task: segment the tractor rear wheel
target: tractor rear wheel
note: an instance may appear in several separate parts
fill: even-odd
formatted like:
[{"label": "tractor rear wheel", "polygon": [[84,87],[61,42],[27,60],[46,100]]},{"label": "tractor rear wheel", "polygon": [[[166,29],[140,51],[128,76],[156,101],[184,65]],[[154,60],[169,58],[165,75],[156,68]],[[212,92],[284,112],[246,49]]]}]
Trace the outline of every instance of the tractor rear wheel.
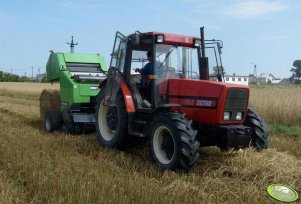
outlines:
[{"label": "tractor rear wheel", "polygon": [[46,112],[44,121],[44,125],[46,129],[47,132],[51,133],[55,130],[57,130],[61,128],[63,121],[61,112],[58,110],[50,110]]},{"label": "tractor rear wheel", "polygon": [[127,115],[125,107],[124,100],[122,93],[119,91],[116,97],[114,106],[108,106],[104,105],[105,95],[105,90],[103,89],[100,94],[97,100],[96,113],[96,122],[95,124],[96,128],[97,138],[101,145],[105,147],[112,148],[117,148],[119,149],[123,147],[127,138]]},{"label": "tractor rear wheel", "polygon": [[151,122],[149,130],[148,135],[150,141],[150,145],[151,155],[154,162],[158,164],[161,169],[184,170],[189,170],[194,167],[196,163],[199,156],[198,149],[200,145],[196,138],[197,132],[196,130],[192,128],[191,124],[182,114],[171,112],[166,113],[162,113],[155,116],[153,121]]},{"label": "tractor rear wheel", "polygon": [[247,126],[251,127],[252,129],[252,135],[251,146],[252,146],[257,149],[266,149],[268,146],[269,141],[268,128],[263,118],[262,118],[251,110],[248,110],[248,113],[246,117],[245,124]]}]

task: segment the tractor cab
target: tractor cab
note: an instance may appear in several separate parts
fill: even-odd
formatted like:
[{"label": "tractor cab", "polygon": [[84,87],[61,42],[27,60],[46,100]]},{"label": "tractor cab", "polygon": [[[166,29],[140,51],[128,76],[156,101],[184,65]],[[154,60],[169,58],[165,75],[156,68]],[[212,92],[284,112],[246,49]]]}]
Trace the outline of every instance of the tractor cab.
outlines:
[{"label": "tractor cab", "polygon": [[[220,54],[221,54],[221,41],[212,40],[206,42],[201,38],[197,37],[174,34],[155,32],[151,32],[141,33],[137,32],[128,36],[123,35],[117,31],[110,67],[115,68],[111,70],[115,72],[114,76],[118,77],[118,81],[126,84],[134,95],[135,104],[137,109],[148,109],[152,110],[164,104],[168,104],[168,88],[170,79],[205,80],[212,79],[222,81],[222,66]],[[113,100],[117,93],[118,89],[121,84],[109,78],[110,86],[114,88],[107,91],[107,96],[108,102]],[[205,45],[213,56],[210,62],[212,70],[216,75],[209,75],[208,57],[205,57]],[[138,68],[143,69],[146,65],[149,69],[147,75],[134,71]],[[147,59],[147,53],[152,53],[151,58]],[[147,79],[146,82],[142,79]]]}]

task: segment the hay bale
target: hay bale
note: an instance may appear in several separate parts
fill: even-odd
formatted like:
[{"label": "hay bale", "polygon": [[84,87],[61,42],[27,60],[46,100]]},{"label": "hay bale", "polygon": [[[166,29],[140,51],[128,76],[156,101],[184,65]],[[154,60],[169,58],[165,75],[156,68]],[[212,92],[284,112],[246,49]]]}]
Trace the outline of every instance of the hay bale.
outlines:
[{"label": "hay bale", "polygon": [[40,103],[40,116],[42,120],[44,120],[45,114],[47,111],[53,109],[60,110],[60,104],[61,106],[60,98],[60,94],[58,90],[48,89],[44,89],[41,94],[39,99]]}]

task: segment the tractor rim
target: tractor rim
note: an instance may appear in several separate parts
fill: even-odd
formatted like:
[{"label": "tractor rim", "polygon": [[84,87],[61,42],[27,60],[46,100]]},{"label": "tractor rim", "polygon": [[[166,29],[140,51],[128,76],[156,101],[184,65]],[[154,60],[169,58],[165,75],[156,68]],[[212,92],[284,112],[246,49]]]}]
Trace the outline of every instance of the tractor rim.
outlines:
[{"label": "tractor rim", "polygon": [[[112,118],[110,116],[112,113],[113,112],[109,109],[114,108],[110,106],[106,106],[102,103],[104,103],[104,100],[103,100],[100,105],[99,111],[98,114],[98,119],[99,117],[98,124],[99,130],[103,139],[106,141],[111,141],[113,138],[116,131],[116,127],[114,130],[114,126],[116,125],[111,125],[112,121],[108,121],[108,119]],[[117,116],[113,117],[119,119],[116,117]]]},{"label": "tractor rim", "polygon": [[165,164],[165,165],[170,163],[173,159],[175,155],[175,142],[171,132],[168,128],[164,126],[161,126],[157,128],[154,134],[153,140],[153,144],[154,152],[156,156],[160,163]]}]

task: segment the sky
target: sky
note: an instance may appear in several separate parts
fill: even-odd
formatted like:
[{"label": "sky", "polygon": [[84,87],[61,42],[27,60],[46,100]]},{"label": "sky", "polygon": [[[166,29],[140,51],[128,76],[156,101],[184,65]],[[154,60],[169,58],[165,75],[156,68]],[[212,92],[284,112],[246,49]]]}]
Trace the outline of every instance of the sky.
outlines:
[{"label": "sky", "polygon": [[294,60],[301,59],[301,0],[295,0],[166,0],[100,0],[25,0],[0,0],[0,70],[17,74],[31,76],[39,71],[43,74],[49,55],[49,50],[60,52],[69,52],[71,48],[65,43],[70,41],[72,35],[78,44],[75,48],[76,53],[99,53],[104,56],[107,64],[109,64],[116,31],[120,32],[126,35],[133,33],[138,30],[142,32],[151,31],[156,31],[189,35],[199,36],[199,28],[205,25],[205,39],[221,39],[224,44],[222,59],[227,74],[246,75],[252,74],[255,64],[257,68],[257,73],[271,73],[276,77],[282,78],[292,76],[290,71]]}]

